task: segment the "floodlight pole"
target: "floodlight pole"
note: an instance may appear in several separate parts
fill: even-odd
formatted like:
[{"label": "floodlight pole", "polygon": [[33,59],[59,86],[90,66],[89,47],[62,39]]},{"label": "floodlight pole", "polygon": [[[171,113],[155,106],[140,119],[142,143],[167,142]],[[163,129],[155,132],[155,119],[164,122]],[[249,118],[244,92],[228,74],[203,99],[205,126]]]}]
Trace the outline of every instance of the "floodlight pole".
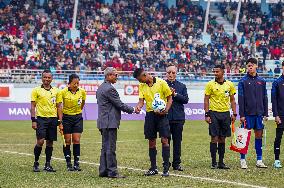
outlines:
[{"label": "floodlight pole", "polygon": [[75,30],[76,28],[76,21],[77,17],[78,5],[78,1],[80,0],[75,0],[74,7],[73,15],[72,30]]},{"label": "floodlight pole", "polygon": [[207,0],[207,5],[205,18],[204,25],[203,33],[206,33],[207,29],[208,21],[209,14],[210,4],[210,0]]},{"label": "floodlight pole", "polygon": [[235,21],[234,26],[234,30],[233,31],[236,35],[237,33],[237,28],[239,20],[240,11],[241,7],[241,2],[243,1],[239,0],[237,10]]}]

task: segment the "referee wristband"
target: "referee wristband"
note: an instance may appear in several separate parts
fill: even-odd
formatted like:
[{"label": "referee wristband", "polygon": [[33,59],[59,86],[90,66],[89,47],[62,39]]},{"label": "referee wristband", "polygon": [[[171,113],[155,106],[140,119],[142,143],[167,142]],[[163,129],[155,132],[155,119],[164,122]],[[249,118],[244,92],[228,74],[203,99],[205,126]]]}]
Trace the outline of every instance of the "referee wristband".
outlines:
[{"label": "referee wristband", "polygon": [[205,112],[205,117],[210,117],[210,116],[209,112]]},{"label": "referee wristband", "polygon": [[31,117],[32,122],[36,122],[36,118],[35,117]]}]

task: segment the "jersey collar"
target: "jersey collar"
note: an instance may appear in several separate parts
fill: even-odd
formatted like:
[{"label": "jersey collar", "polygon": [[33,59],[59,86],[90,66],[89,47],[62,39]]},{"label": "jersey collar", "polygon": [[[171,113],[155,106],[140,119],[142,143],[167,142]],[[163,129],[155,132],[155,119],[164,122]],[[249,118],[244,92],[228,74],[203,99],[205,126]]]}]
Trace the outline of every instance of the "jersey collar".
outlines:
[{"label": "jersey collar", "polygon": [[221,85],[223,85],[226,81],[226,79],[223,80],[223,82],[218,82],[215,78],[215,82]]},{"label": "jersey collar", "polygon": [[44,88],[43,84],[42,83],[41,88],[42,88],[46,90],[47,91],[49,91],[53,88],[50,84],[50,89],[48,89]]},{"label": "jersey collar", "polygon": [[[68,91],[72,93],[73,94],[70,88],[68,86]],[[79,90],[79,88],[78,88],[75,93],[76,94]]]}]

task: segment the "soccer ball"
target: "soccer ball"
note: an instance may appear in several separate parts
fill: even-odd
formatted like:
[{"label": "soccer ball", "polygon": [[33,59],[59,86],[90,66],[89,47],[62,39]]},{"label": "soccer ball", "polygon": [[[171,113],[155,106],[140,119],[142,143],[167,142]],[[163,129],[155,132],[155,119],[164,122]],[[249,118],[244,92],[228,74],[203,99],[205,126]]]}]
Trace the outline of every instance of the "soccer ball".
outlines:
[{"label": "soccer ball", "polygon": [[163,112],[161,111],[165,110],[166,106],[166,102],[160,98],[160,94],[158,93],[157,92],[154,96],[154,101],[152,103],[152,107],[155,113],[156,112]]}]

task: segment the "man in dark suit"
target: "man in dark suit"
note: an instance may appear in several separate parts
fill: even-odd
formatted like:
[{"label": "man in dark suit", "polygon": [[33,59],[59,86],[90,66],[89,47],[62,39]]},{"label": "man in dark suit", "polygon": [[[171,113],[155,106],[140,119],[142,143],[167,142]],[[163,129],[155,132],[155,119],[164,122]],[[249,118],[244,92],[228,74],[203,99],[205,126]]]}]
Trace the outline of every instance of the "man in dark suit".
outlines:
[{"label": "man in dark suit", "polygon": [[124,178],[124,176],[120,176],[117,171],[116,151],[117,131],[119,127],[120,122],[121,118],[121,110],[130,114],[134,112],[135,108],[132,107],[125,104],[120,100],[119,95],[115,88],[111,85],[117,82],[118,75],[115,68],[109,67],[104,70],[105,80],[100,86],[97,91],[96,95],[98,107],[98,115],[97,126],[101,133],[102,137],[102,146],[100,159],[99,174],[100,177],[119,178]]},{"label": "man in dark suit", "polygon": [[[170,129],[173,142],[173,159],[172,166],[174,170],[183,171],[183,169],[180,164],[181,164],[181,147],[182,137],[183,127],[185,120],[184,104],[188,104],[188,97],[187,90],[186,86],[182,83],[176,80],[177,71],[177,67],[172,64],[167,67],[166,72],[167,79],[166,81],[168,84],[172,92],[172,96],[173,102],[171,107],[168,113],[168,117],[170,125]],[[169,142],[170,144],[170,139]]]}]

